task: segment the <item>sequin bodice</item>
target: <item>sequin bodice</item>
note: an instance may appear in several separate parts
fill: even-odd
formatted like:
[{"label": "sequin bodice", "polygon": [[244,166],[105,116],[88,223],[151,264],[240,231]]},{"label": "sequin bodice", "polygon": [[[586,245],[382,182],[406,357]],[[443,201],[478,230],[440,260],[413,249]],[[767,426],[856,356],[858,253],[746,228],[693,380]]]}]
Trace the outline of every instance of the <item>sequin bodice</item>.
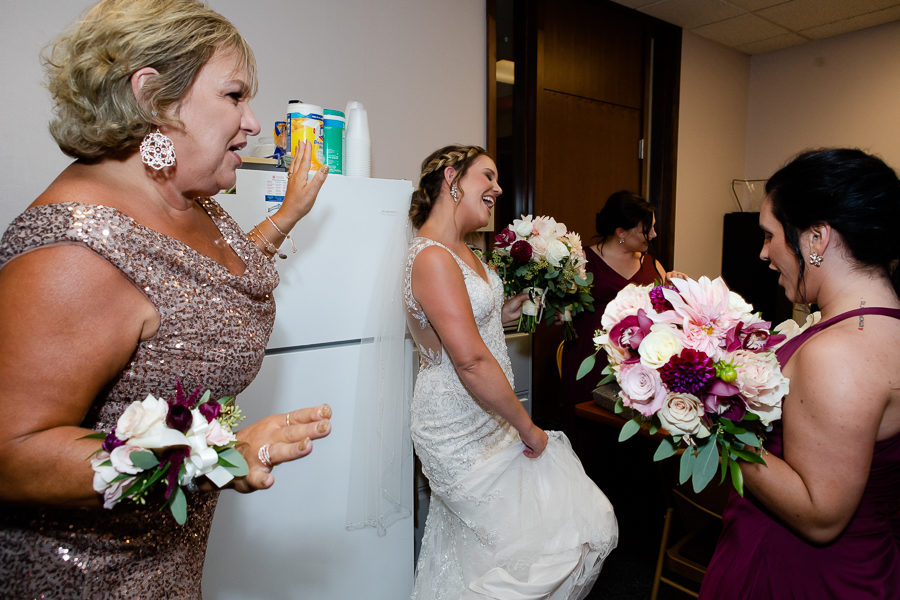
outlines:
[{"label": "sequin bodice", "polygon": [[[272,293],[279,280],[276,269],[212,198],[200,202],[247,269],[237,276],[219,263],[109,207],[68,202],[31,207],[11,224],[0,244],[0,267],[21,254],[51,245],[82,244],[113,265],[147,296],[160,315],[160,326],[155,336],[139,343],[129,363],[93,403],[82,425],[90,429],[110,429],[128,404],[151,393],[166,398],[174,393],[176,377],[189,390],[199,386],[210,389],[215,397],[239,393],[252,381],[259,369],[276,314]],[[214,492],[189,494],[188,523],[181,528],[165,513],[124,502],[111,511],[99,509],[41,509],[29,507],[4,507],[0,519],[0,581],[13,582],[12,597],[95,598],[199,597],[206,542],[217,496]]]},{"label": "sequin bodice", "polygon": [[408,253],[404,283],[404,295],[410,330],[420,355],[420,365],[416,380],[411,410],[411,430],[415,448],[432,488],[452,495],[453,484],[460,474],[466,473],[474,462],[482,460],[503,445],[519,441],[518,433],[504,420],[472,397],[461,382],[451,361],[445,357],[439,339],[412,293],[411,281],[414,262],[420,252],[430,246],[439,246],[451,254],[459,266],[462,273],[480,335],[512,384],[513,378],[501,320],[501,310],[504,299],[502,282],[494,271],[486,268],[489,283],[444,245],[426,238],[416,237]]}]

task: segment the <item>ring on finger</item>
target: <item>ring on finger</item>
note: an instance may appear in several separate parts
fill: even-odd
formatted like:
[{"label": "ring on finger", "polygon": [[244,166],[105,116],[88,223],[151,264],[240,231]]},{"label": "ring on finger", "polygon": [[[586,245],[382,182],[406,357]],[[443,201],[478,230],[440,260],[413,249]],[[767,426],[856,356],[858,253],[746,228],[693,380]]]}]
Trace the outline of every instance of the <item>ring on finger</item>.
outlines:
[{"label": "ring on finger", "polygon": [[290,413],[286,413],[285,416],[285,422],[287,427],[290,427],[291,425],[291,418]]},{"label": "ring on finger", "polygon": [[270,456],[270,444],[265,444],[259,448],[258,455],[259,460],[265,467],[270,468],[272,467],[272,464]]}]

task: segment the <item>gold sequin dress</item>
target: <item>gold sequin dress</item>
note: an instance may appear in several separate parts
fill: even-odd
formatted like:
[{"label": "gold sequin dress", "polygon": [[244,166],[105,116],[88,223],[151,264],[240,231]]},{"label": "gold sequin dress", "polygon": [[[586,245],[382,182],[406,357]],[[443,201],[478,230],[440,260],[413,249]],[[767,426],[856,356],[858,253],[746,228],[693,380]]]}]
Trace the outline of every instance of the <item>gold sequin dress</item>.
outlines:
[{"label": "gold sequin dress", "polygon": [[[214,398],[239,393],[251,382],[259,370],[276,313],[272,293],[279,279],[275,268],[213,199],[199,201],[228,243],[247,266],[243,275],[233,275],[222,265],[174,239],[143,226],[113,208],[69,202],[29,208],[12,223],[0,243],[0,268],[18,255],[46,246],[70,243],[86,246],[115,266],[145,294],[160,314],[160,327],[154,338],[140,342],[128,365],[94,402],[81,426],[95,430],[110,430],[128,404],[151,393],[159,397],[173,396],[177,377],[188,391],[200,386],[211,389]],[[112,510],[0,505],[0,598],[199,598],[206,545],[218,494],[214,492],[188,493],[188,522],[179,527],[168,512],[123,501]],[[72,348],[73,352],[90,352],[90,348]]]}]

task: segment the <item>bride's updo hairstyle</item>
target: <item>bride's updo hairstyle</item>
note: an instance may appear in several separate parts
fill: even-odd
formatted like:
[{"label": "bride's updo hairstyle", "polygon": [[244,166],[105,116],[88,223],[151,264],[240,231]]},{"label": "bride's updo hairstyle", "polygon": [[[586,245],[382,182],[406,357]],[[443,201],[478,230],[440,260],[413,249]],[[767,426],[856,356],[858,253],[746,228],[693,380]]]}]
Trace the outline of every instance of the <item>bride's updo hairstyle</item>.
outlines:
[{"label": "bride's updo hairstyle", "polygon": [[413,191],[409,213],[409,217],[412,224],[417,229],[421,227],[427,219],[434,204],[438,199],[443,181],[444,170],[448,167],[453,167],[458,171],[452,183],[457,182],[466,172],[469,167],[476,158],[487,153],[482,147],[476,146],[449,145],[439,149],[428,156],[422,163],[418,187]]},{"label": "bride's updo hairstyle", "polygon": [[[826,223],[839,232],[850,257],[860,268],[883,272],[890,279],[895,290],[900,294],[900,270],[897,263],[900,258],[900,181],[893,169],[878,158],[857,149],[821,149],[802,153],[774,174],[766,184],[766,193],[772,204],[773,214],[783,227],[786,242],[796,255],[799,267],[798,281],[803,281],[807,259],[799,245],[799,234],[815,224]],[[830,260],[827,252],[823,260]]]}]

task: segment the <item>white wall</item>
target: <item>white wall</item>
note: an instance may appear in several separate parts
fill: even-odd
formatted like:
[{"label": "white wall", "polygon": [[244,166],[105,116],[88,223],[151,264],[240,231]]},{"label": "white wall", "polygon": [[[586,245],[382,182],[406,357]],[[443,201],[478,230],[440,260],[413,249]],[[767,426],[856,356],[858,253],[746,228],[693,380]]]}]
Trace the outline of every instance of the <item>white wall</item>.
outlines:
[{"label": "white wall", "polygon": [[748,56],[686,31],[683,36],[678,133],[675,226],[674,267],[692,277],[703,275],[714,277],[721,272],[722,226],[724,213],[738,210],[731,193],[731,179],[743,177],[747,128],[747,105],[750,69],[750,61]]},{"label": "white wall", "polygon": [[721,265],[722,214],[738,209],[731,192],[732,178],[765,179],[802,149],[826,146],[852,146],[877,154],[897,170],[900,165],[900,21],[757,56],[750,57],[685,31],[683,38],[676,200],[675,268],[694,276],[720,274]]},{"label": "white wall", "polygon": [[[417,180],[421,159],[441,145],[455,142],[485,144],[486,71],[485,0],[334,0],[316,3],[303,0],[208,0],[210,6],[234,22],[253,48],[259,65],[260,92],[251,104],[264,129],[262,135],[269,135],[275,120],[283,119],[288,99],[295,98],[343,110],[348,100],[360,100],[368,110],[373,152],[372,176],[385,178]],[[39,2],[6,2],[0,27],[0,79],[4,86],[0,137],[0,231],[39,194],[69,161],[58,149],[47,131],[51,106],[38,60],[39,50],[93,3],[86,0],[43,0]]]},{"label": "white wall", "polygon": [[859,147],[880,156],[895,169],[900,169],[900,22],[896,22],[752,58],[748,125],[746,170],[748,178],[766,178],[798,152],[811,147],[836,146]]}]

